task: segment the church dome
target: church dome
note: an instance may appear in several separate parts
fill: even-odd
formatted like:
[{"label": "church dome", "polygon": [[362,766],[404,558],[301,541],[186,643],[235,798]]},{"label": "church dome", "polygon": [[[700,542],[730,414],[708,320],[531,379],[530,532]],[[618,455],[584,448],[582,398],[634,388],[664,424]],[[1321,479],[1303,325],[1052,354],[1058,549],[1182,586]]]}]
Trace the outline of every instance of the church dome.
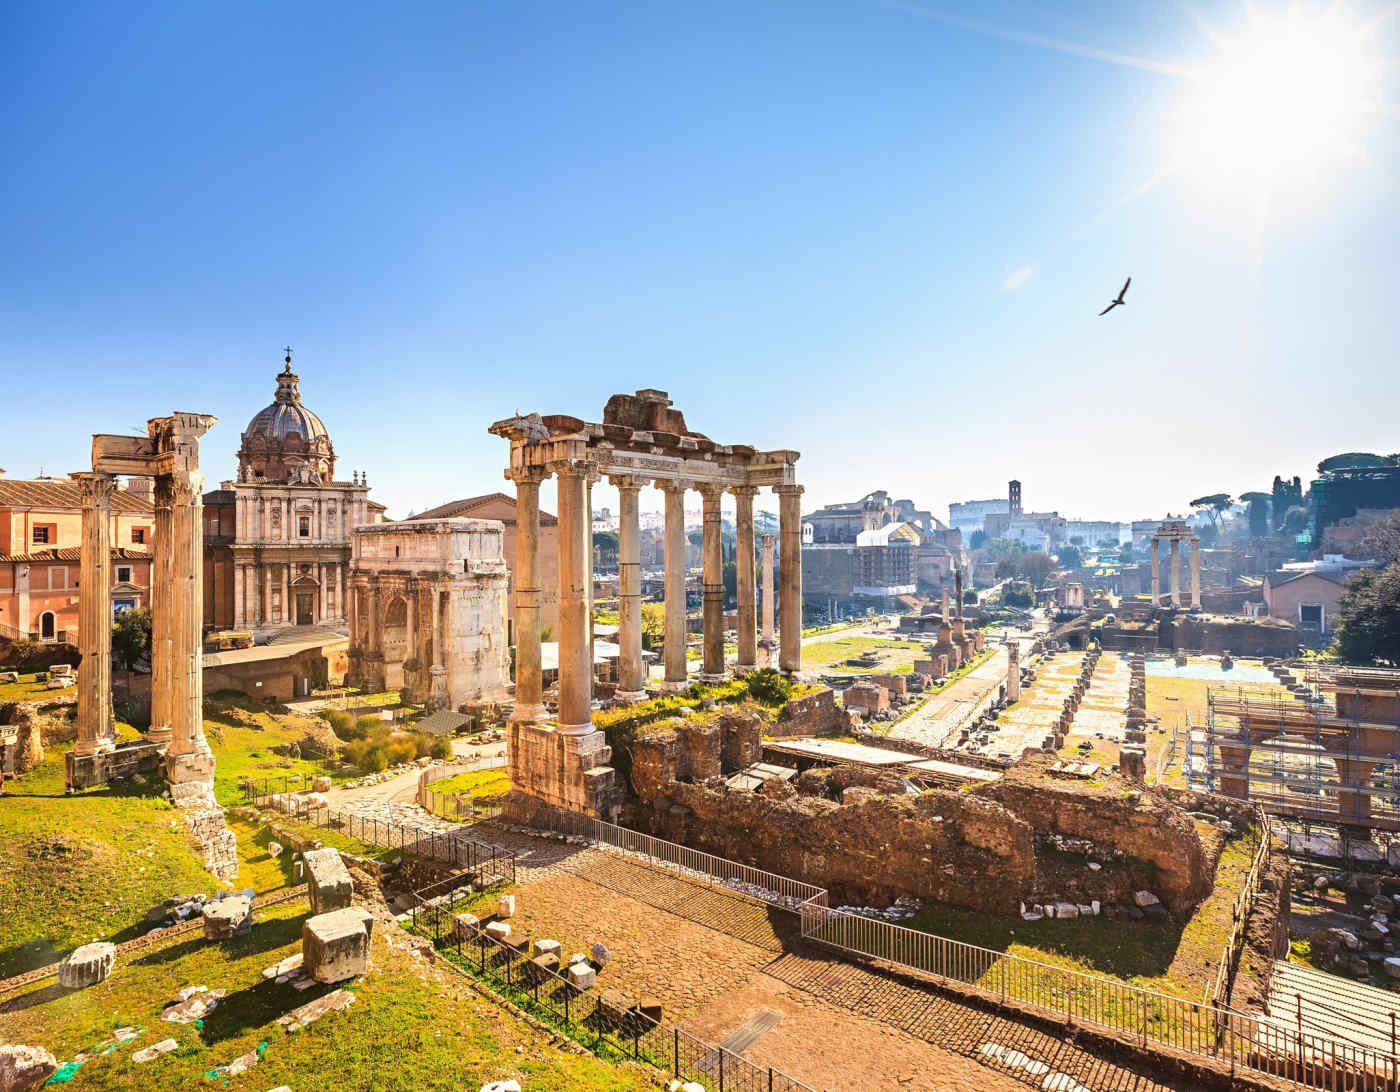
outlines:
[{"label": "church dome", "polygon": [[273,402],[255,415],[243,433],[239,453],[240,480],[251,481],[322,483],[333,478],[335,458],[328,431],[318,415],[301,403],[299,376],[292,372],[289,354],[282,372],[276,376],[277,386]]}]

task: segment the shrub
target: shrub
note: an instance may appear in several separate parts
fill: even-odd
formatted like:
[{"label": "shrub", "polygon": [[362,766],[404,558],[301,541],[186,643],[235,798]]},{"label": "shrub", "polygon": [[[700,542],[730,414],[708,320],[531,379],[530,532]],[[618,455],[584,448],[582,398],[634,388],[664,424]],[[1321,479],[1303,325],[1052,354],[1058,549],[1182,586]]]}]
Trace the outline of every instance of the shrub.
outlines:
[{"label": "shrub", "polygon": [[385,750],[387,755],[388,765],[396,765],[411,762],[417,757],[417,749],[412,739],[391,742]]},{"label": "shrub", "polygon": [[343,750],[343,756],[345,760],[355,766],[363,769],[366,757],[372,747],[367,740],[359,739],[348,742]]},{"label": "shrub", "polygon": [[773,668],[763,668],[749,674],[746,679],[748,692],[753,699],[761,703],[772,706],[783,705],[791,698],[794,686]]},{"label": "shrub", "polygon": [[341,710],[330,709],[321,711],[321,716],[329,725],[337,737],[343,741],[349,741],[364,738],[364,734],[357,732],[357,722],[351,713]]},{"label": "shrub", "polygon": [[381,748],[373,747],[368,750],[360,767],[365,773],[373,773],[382,772],[388,767],[389,763],[385,750]]},{"label": "shrub", "polygon": [[385,729],[385,723],[377,714],[361,715],[355,723],[356,738],[371,738],[378,734],[382,734],[382,730]]},{"label": "shrub", "polygon": [[440,738],[432,741],[429,753],[431,758],[438,759],[448,759],[452,757],[453,752],[450,742],[444,738]]},{"label": "shrub", "polygon": [[411,738],[415,747],[415,757],[422,757],[429,756],[433,749],[434,745],[434,738],[425,732],[413,732]]}]

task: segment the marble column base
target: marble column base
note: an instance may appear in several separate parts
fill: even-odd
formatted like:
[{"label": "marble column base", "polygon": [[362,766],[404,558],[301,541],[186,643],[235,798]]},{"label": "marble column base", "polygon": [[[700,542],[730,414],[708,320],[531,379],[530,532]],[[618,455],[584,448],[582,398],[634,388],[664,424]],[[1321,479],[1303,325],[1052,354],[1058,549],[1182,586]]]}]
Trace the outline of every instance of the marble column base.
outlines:
[{"label": "marble column base", "polygon": [[756,663],[745,664],[739,663],[734,666],[733,673],[736,677],[749,674],[757,670],[759,665]]},{"label": "marble column base", "polygon": [[206,749],[178,755],[166,754],[164,767],[164,771],[167,782],[172,785],[178,785],[192,783],[206,783],[212,785],[215,766],[214,756]]},{"label": "marble column base", "polygon": [[631,691],[624,691],[618,690],[614,695],[615,700],[623,702],[636,702],[648,700],[649,695],[645,690]]},{"label": "marble column base", "polygon": [[697,680],[703,684],[711,686],[719,685],[728,680],[729,676],[727,673],[706,673],[702,672],[697,676]]},{"label": "marble column base", "polygon": [[109,753],[115,750],[116,744],[115,738],[104,737],[90,741],[79,739],[74,746],[73,753],[80,757]]}]

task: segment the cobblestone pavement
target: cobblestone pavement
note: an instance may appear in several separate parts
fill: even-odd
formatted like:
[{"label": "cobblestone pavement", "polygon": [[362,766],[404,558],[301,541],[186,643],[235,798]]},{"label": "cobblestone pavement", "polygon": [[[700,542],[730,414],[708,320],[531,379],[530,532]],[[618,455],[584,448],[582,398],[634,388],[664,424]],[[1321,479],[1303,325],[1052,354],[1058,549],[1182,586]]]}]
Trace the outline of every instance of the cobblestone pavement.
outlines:
[{"label": "cobblestone pavement", "polygon": [[[829,959],[801,940],[796,916],[601,850],[532,838],[497,828],[491,839],[519,850],[515,931],[559,940],[566,955],[602,941],[615,957],[599,977],[599,986],[662,1000],[669,1018],[708,1042],[719,1042],[765,1008],[782,1019],[742,1053],[755,1065],[775,1067],[820,1089],[858,1089],[879,1087],[997,1092],[1038,1088],[1049,1073],[1066,1073],[1091,1092],[1158,1092],[1173,1088],[1131,1068],[1105,1061],[1065,1041],[941,996],[915,976]],[[993,1053],[1019,1064],[1004,1064]]]},{"label": "cobblestone pavement", "polygon": [[960,722],[993,691],[1005,681],[1008,655],[1003,646],[997,649],[989,659],[939,693],[934,695],[917,711],[891,728],[890,738],[905,739],[934,747],[949,746],[948,738]]}]

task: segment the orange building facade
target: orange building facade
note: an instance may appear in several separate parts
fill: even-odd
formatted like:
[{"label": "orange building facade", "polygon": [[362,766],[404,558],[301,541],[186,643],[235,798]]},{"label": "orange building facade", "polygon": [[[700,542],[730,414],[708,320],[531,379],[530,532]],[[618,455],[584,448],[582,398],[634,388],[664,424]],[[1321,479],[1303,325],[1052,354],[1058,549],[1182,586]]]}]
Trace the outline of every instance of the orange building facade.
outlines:
[{"label": "orange building facade", "polygon": [[[48,478],[33,482],[0,478],[0,638],[77,643],[79,558],[81,541],[81,494],[76,482]],[[118,491],[113,498],[110,535],[113,546],[110,572],[113,614],[149,605],[150,573],[150,545],[155,518],[149,498],[134,491]]]}]

